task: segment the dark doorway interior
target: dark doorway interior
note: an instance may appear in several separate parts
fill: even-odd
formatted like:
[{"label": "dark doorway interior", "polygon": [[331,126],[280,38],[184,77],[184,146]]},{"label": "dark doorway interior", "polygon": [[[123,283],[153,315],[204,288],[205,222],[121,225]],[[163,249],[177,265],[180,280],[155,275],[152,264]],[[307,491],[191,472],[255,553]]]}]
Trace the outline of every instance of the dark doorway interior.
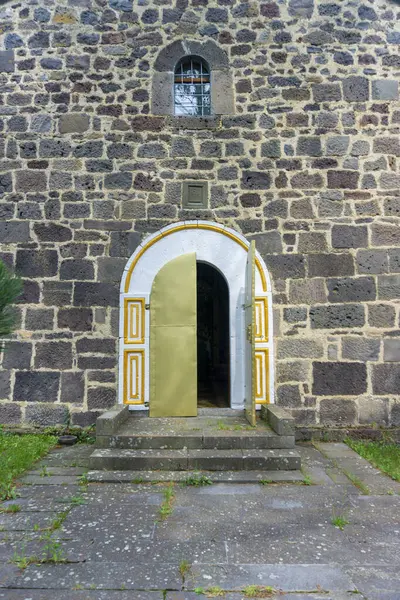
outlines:
[{"label": "dark doorway interior", "polygon": [[222,275],[213,267],[205,263],[197,262],[197,354],[198,376],[198,407],[229,407],[229,354],[229,292],[227,284]]}]

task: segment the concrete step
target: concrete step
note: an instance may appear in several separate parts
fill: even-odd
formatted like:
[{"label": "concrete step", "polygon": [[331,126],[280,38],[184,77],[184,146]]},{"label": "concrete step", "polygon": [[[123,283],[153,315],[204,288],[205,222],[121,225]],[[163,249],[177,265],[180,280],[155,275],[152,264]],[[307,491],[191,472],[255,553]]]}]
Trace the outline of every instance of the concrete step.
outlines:
[{"label": "concrete step", "polygon": [[87,481],[95,483],[115,483],[138,484],[171,482],[184,483],[188,477],[193,476],[197,477],[201,476],[206,477],[213,483],[228,484],[256,484],[293,483],[298,484],[304,482],[304,476],[300,470],[260,471],[256,470],[246,471],[150,471],[115,471],[93,470],[87,473]]},{"label": "concrete step", "polygon": [[272,432],[268,432],[264,435],[242,434],[238,435],[234,433],[221,432],[217,435],[200,433],[198,434],[166,435],[136,435],[118,434],[106,436],[98,436],[96,443],[96,448],[131,449],[161,449],[165,450],[186,449],[218,449],[222,450],[245,449],[293,449],[295,445],[295,437],[290,435],[277,435]]},{"label": "concrete step", "polygon": [[107,449],[95,449],[90,458],[89,467],[93,470],[147,471],[151,470],[172,471],[202,470],[219,471],[263,470],[267,471],[290,470],[300,469],[300,454],[295,450],[287,449],[242,449],[228,450],[194,449],[157,450],[153,449],[143,450],[119,449]]}]

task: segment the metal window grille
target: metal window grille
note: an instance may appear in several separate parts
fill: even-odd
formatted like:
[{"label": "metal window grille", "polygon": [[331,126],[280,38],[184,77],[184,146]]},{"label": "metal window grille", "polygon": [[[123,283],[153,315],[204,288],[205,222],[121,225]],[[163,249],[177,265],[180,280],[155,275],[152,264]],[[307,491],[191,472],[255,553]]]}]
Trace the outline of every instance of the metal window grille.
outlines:
[{"label": "metal window grille", "polygon": [[174,97],[175,115],[205,116],[211,114],[211,95],[210,72],[205,62],[200,58],[191,56],[183,58],[178,64],[175,70],[174,83]]}]

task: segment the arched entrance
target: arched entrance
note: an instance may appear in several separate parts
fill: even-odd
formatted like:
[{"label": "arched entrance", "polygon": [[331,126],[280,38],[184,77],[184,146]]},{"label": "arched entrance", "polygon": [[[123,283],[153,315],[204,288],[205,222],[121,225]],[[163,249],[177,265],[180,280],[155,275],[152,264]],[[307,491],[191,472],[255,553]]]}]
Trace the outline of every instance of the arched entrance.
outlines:
[{"label": "arched entrance", "polygon": [[201,262],[197,262],[196,277],[197,307],[197,389],[198,407],[230,407],[229,372],[230,347],[229,342],[229,291],[227,283],[221,273],[214,266]]},{"label": "arched entrance", "polygon": [[[256,405],[274,402],[272,313],[271,290],[269,275],[259,254],[255,251],[253,285],[253,336],[245,313],[249,306],[247,267],[250,242],[236,232],[217,223],[190,221],[169,226],[148,237],[137,249],[127,263],[121,285],[119,402],[129,404],[132,409],[151,408],[164,401],[162,416],[166,416],[197,414],[198,389],[202,388],[206,378],[205,372],[199,374],[199,369],[213,369],[215,398],[217,388],[225,385],[224,402],[233,409],[243,409],[246,395],[253,384]],[[198,342],[197,287],[204,287],[206,280],[210,286],[225,287],[226,305],[213,305],[214,317],[219,322],[212,345],[210,362],[204,362]],[[185,414],[181,412],[175,413],[172,405],[182,396],[192,399],[192,408]],[[228,330],[220,348],[217,339],[221,334],[220,320],[225,318]],[[249,339],[253,349],[253,364],[245,364]],[[183,327],[187,329],[183,337],[175,343],[176,338]],[[229,353],[225,360],[227,338],[229,343]],[[186,344],[186,351],[177,351]],[[167,373],[172,375],[167,381]]]}]

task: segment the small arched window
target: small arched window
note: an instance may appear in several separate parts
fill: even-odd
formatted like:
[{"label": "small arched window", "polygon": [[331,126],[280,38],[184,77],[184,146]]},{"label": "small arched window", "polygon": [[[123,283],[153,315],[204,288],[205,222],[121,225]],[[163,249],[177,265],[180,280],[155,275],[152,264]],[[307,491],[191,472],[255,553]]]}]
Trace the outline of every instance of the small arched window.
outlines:
[{"label": "small arched window", "polygon": [[179,61],[175,69],[174,78],[174,109],[175,115],[200,116],[206,116],[211,114],[211,94],[210,69],[204,60],[199,57],[193,56],[186,56]]}]

